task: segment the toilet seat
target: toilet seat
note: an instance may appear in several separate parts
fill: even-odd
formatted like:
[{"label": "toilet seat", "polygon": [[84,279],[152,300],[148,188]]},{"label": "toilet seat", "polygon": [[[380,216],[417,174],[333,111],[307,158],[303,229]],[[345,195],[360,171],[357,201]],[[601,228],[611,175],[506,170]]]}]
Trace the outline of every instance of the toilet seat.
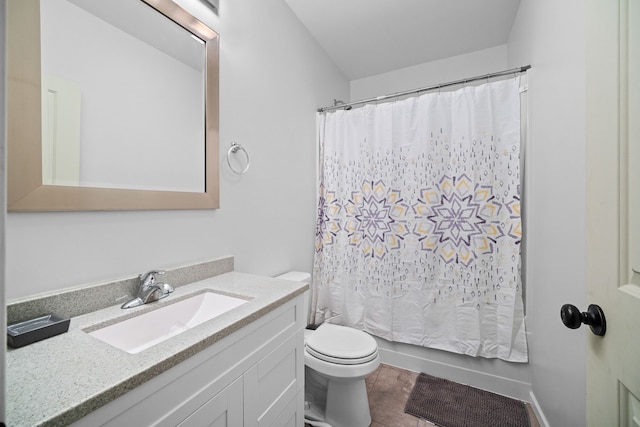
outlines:
[{"label": "toilet seat", "polygon": [[378,357],[378,349],[376,341],[369,335],[362,331],[348,327],[331,324],[322,324],[311,334],[305,340],[305,347],[308,353],[312,356],[323,361],[340,365],[358,365],[370,362]]}]

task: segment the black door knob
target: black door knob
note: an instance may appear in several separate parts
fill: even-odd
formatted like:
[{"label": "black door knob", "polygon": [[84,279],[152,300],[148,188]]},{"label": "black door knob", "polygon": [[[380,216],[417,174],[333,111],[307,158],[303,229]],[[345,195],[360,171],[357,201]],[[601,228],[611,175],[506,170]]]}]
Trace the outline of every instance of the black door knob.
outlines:
[{"label": "black door knob", "polygon": [[560,314],[562,321],[567,328],[575,329],[579,328],[582,323],[589,325],[591,330],[595,335],[604,336],[606,331],[606,321],[603,310],[597,305],[593,304],[589,305],[586,312],[580,312],[576,306],[570,304],[566,304],[562,306]]}]

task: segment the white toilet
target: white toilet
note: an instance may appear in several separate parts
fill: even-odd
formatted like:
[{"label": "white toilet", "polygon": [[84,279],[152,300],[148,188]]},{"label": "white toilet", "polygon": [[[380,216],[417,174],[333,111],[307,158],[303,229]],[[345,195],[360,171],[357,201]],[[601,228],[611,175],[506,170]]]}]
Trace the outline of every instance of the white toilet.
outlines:
[{"label": "white toilet", "polygon": [[[377,369],[380,363],[377,342],[365,332],[352,328],[323,322],[316,330],[305,330],[305,418],[311,421],[322,421],[334,427],[366,427],[370,425],[371,419],[364,377]],[[311,282],[309,273],[290,272],[277,277],[283,279],[304,282]]]}]

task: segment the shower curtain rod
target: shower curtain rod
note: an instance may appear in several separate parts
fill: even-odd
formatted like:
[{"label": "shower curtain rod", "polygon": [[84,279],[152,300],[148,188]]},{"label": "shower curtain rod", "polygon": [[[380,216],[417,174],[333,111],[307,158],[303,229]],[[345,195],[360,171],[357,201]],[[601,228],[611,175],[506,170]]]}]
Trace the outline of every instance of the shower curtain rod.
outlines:
[{"label": "shower curtain rod", "polygon": [[349,103],[343,103],[339,105],[330,106],[319,108],[317,111],[321,113],[341,109],[351,109],[351,107],[372,102],[386,100],[392,98],[415,94],[422,92],[460,84],[463,84],[475,81],[512,74],[525,72],[532,67],[531,65],[527,65],[516,68],[488,74],[435,85],[396,93],[362,100]]}]

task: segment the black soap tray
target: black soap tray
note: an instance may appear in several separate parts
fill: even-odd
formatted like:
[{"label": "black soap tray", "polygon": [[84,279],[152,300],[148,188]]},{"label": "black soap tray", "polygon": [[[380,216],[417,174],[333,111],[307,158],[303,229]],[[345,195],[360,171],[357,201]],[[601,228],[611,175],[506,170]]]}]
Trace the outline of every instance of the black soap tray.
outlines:
[{"label": "black soap tray", "polygon": [[49,314],[41,317],[14,324],[7,327],[7,339],[8,345],[14,348],[18,348],[47,338],[67,332],[70,324],[70,319],[63,319],[53,314]]}]

